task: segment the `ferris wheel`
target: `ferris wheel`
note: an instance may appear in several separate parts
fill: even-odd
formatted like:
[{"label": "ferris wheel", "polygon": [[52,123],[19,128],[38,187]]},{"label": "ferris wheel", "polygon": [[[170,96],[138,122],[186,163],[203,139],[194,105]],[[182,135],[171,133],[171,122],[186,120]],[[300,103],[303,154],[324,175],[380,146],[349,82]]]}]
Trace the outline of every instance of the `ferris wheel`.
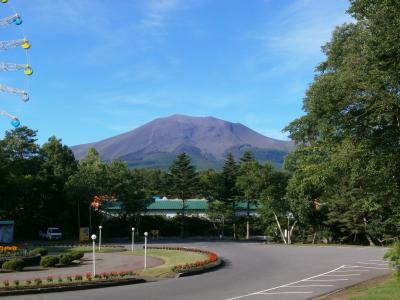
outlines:
[{"label": "ferris wheel", "polygon": [[[30,76],[34,73],[29,63],[29,58],[28,51],[31,47],[30,43],[25,34],[23,30],[21,25],[23,21],[21,17],[7,0],[0,0],[0,3],[8,5],[13,13],[9,16],[0,19],[0,27],[17,26],[19,29],[21,37],[18,39],[0,41],[0,51],[4,51],[20,47],[25,53],[25,63],[0,62],[0,72],[11,71],[22,71],[26,76]],[[27,102],[29,99],[29,95],[27,91],[23,89],[16,87],[9,86],[5,84],[0,83],[0,91],[7,93],[17,94],[23,102]],[[19,126],[20,122],[17,116],[14,115],[0,109],[0,116],[8,117],[11,121],[11,125],[15,127],[15,128]]]}]

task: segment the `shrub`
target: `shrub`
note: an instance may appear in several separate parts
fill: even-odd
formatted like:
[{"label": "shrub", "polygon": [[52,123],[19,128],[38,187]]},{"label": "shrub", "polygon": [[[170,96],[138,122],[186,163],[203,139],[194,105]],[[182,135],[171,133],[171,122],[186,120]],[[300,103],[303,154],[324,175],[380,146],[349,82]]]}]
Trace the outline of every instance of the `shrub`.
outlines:
[{"label": "shrub", "polygon": [[41,285],[42,284],[42,280],[39,278],[35,278],[34,281],[36,285]]},{"label": "shrub", "polygon": [[396,241],[390,249],[385,253],[384,258],[384,259],[389,261],[393,264],[392,265],[396,267],[397,271],[397,274],[400,278],[400,241]]},{"label": "shrub", "polygon": [[3,282],[3,286],[6,287],[8,287],[10,284],[8,280],[4,280]]},{"label": "shrub", "polygon": [[15,258],[4,262],[2,265],[2,269],[18,271],[22,271],[25,265],[24,260]]},{"label": "shrub", "polygon": [[14,285],[17,287],[19,286],[20,282],[19,280],[13,280]]},{"label": "shrub", "polygon": [[51,276],[47,276],[47,279],[46,277],[47,282],[51,283],[52,281],[53,283],[53,277]]},{"label": "shrub", "polygon": [[25,281],[27,286],[30,286],[32,284],[32,280],[29,279]]},{"label": "shrub", "polygon": [[59,259],[59,264],[62,265],[68,265],[72,264],[72,263],[74,259],[74,257],[73,256],[69,254],[64,254],[66,255],[61,255]]},{"label": "shrub", "polygon": [[67,281],[72,282],[73,280],[72,276],[68,276],[66,277]]},{"label": "shrub", "polygon": [[59,258],[55,256],[46,256],[41,258],[40,265],[43,267],[53,267],[57,264],[59,263]]},{"label": "shrub", "polygon": [[57,279],[58,283],[62,283],[63,279],[62,277],[58,277]]},{"label": "shrub", "polygon": [[72,260],[79,260],[83,258],[84,254],[84,252],[80,251],[73,251],[68,254],[74,259]]},{"label": "shrub", "polygon": [[43,248],[36,248],[30,251],[30,253],[34,255],[39,254],[42,256],[46,256],[48,253],[47,249]]}]

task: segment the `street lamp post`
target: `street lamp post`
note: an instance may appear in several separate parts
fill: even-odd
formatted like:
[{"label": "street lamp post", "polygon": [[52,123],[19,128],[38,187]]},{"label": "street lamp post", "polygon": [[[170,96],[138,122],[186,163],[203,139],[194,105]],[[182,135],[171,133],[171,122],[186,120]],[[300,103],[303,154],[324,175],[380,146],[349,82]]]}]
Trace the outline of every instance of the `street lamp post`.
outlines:
[{"label": "street lamp post", "polygon": [[93,276],[97,275],[96,274],[95,256],[95,242],[96,238],[97,238],[95,234],[94,233],[91,237],[91,238],[93,242],[93,247],[92,251],[93,250],[92,254],[93,266]]},{"label": "street lamp post", "polygon": [[99,245],[98,249],[100,252],[101,248],[102,234],[102,227],[100,224],[99,229]]},{"label": "street lamp post", "polygon": [[148,234],[146,231],[144,234],[144,240],[145,238],[144,245],[144,268],[146,271],[147,267],[147,238]]},{"label": "street lamp post", "polygon": [[133,252],[134,248],[134,239],[135,229],[136,228],[132,227],[132,241],[131,248],[131,252]]},{"label": "street lamp post", "polygon": [[287,230],[287,243],[288,245],[291,244],[290,229],[290,219],[293,219],[293,213],[289,212],[287,214],[288,223],[287,227],[288,225]]}]

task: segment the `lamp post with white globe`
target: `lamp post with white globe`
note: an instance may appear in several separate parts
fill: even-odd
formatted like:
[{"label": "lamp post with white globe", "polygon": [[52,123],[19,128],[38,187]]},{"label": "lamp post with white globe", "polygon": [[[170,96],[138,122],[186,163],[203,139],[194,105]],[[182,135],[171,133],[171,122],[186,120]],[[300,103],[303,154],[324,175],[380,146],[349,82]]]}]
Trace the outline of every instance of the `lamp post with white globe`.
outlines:
[{"label": "lamp post with white globe", "polygon": [[96,274],[96,270],[95,259],[95,242],[96,238],[97,238],[95,234],[94,233],[91,237],[91,238],[93,242],[93,252],[92,256],[93,264],[93,278]]},{"label": "lamp post with white globe", "polygon": [[135,228],[133,227],[131,228],[132,232],[132,241],[131,248],[131,252],[133,252],[134,246],[134,240]]},{"label": "lamp post with white globe", "polygon": [[144,234],[144,240],[145,238],[144,245],[144,269],[147,269],[147,238],[148,234],[146,231]]},{"label": "lamp post with white globe", "polygon": [[101,248],[102,236],[102,227],[100,224],[99,229],[99,245],[98,249],[100,252]]}]

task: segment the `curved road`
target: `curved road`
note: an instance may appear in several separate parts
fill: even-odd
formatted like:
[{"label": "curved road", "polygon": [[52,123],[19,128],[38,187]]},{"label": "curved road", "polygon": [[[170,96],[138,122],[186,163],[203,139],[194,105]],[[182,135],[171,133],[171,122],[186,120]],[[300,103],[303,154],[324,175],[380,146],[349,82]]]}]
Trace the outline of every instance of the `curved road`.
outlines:
[{"label": "curved road", "polygon": [[385,261],[380,260],[387,249],[381,248],[355,247],[303,246],[267,245],[255,243],[212,242],[195,242],[180,245],[208,249],[216,252],[228,263],[225,267],[212,272],[189,277],[174,279],[168,279],[136,285],[70,292],[49,294],[7,297],[11,299],[79,300],[84,299],[103,300],[116,299],[155,300],[159,299],[168,300],[226,300],[243,299],[247,300],[274,299],[310,299],[353,284],[392,272]]}]

